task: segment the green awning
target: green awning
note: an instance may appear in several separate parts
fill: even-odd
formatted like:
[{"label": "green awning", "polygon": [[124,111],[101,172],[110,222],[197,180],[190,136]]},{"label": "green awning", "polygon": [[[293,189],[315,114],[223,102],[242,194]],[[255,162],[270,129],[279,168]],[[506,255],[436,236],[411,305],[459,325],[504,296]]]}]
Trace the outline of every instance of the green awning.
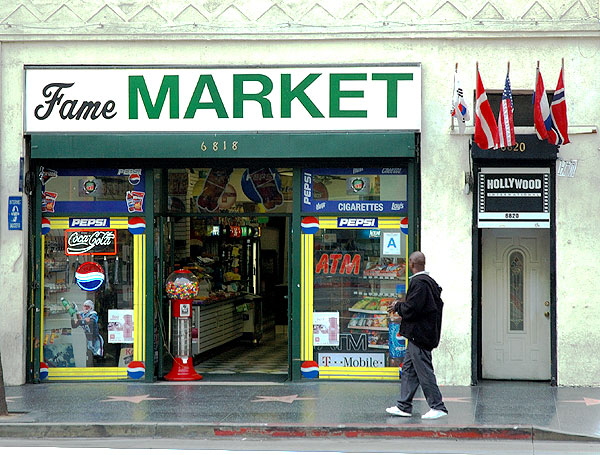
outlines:
[{"label": "green awning", "polygon": [[415,132],[397,132],[393,132],[277,133],[160,133],[98,134],[64,134],[52,133],[31,135],[31,159],[93,159],[110,158],[145,159],[168,158],[173,159],[208,158],[212,159],[223,158],[297,158],[371,158],[400,157],[409,158],[415,156]]}]

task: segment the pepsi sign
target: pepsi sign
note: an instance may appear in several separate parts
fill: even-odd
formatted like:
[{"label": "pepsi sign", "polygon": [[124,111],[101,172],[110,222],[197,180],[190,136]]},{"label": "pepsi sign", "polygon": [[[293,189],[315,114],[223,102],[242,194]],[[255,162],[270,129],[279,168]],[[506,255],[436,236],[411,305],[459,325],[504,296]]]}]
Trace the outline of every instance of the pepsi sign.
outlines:
[{"label": "pepsi sign", "polygon": [[101,287],[105,280],[105,271],[98,263],[90,261],[82,264],[76,269],[75,278],[78,285],[82,290],[90,292],[96,290]]},{"label": "pepsi sign", "polygon": [[345,217],[337,217],[337,228],[374,228],[378,227],[378,218],[374,217],[365,218]]},{"label": "pepsi sign", "polygon": [[69,227],[74,228],[72,227],[85,228],[101,228],[110,227],[110,218],[69,218]]}]

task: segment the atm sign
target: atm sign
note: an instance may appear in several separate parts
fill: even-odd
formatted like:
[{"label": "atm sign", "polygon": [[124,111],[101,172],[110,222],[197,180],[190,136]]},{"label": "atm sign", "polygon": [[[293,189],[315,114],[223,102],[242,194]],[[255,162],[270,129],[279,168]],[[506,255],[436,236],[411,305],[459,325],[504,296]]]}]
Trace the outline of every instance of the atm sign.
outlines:
[{"label": "atm sign", "polygon": [[374,217],[368,218],[358,218],[338,217],[337,222],[337,228],[374,228],[378,227],[378,218]]}]

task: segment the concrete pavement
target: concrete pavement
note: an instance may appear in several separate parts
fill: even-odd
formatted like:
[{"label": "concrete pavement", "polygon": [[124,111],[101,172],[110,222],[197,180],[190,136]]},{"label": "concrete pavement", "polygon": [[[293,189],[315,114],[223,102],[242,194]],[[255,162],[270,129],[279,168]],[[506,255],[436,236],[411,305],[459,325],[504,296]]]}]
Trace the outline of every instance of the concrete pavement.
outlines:
[{"label": "concrete pavement", "polygon": [[449,416],[433,421],[420,420],[428,409],[422,395],[417,395],[412,418],[390,416],[385,411],[386,407],[393,406],[399,391],[399,382],[350,382],[320,381],[286,382],[278,375],[259,375],[250,379],[241,375],[206,375],[203,380],[190,382],[95,382],[77,383],[47,382],[5,388],[10,416],[0,418],[0,438],[138,437],[163,438],[261,438],[278,437],[423,438],[600,441],[600,388],[552,387],[545,383],[519,382],[483,382],[475,386],[441,386]]}]

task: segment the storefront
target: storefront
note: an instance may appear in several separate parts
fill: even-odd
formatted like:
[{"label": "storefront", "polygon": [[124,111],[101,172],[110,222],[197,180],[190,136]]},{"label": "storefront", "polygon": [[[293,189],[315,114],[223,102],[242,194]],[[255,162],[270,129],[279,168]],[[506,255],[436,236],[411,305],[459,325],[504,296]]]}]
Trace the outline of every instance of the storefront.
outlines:
[{"label": "storefront", "polygon": [[529,380],[557,382],[556,301],[556,252],[554,235],[555,223],[556,191],[555,166],[558,148],[554,145],[539,141],[535,135],[518,135],[515,146],[496,150],[482,150],[474,144],[472,150],[476,180],[474,191],[475,211],[474,222],[477,228],[473,241],[479,267],[474,272],[476,300],[482,304],[473,308],[473,320],[481,321],[479,339],[473,346],[477,359],[477,369],[473,370],[474,379]]},{"label": "storefront", "polygon": [[[264,332],[263,319],[285,327],[288,343],[288,376],[292,379],[398,379],[405,341],[397,336],[398,325],[384,310],[387,300],[403,297],[407,285],[407,254],[418,242],[421,80],[419,64],[389,66],[273,68],[79,67],[26,67],[25,126],[30,163],[39,199],[33,210],[32,274],[38,283],[30,319],[31,380],[93,380],[162,379],[168,370],[173,330],[164,284],[171,271],[182,268],[193,271],[201,281],[193,303],[192,355],[209,355],[215,348],[244,337],[258,344]],[[277,300],[282,288],[286,299]]]}]

